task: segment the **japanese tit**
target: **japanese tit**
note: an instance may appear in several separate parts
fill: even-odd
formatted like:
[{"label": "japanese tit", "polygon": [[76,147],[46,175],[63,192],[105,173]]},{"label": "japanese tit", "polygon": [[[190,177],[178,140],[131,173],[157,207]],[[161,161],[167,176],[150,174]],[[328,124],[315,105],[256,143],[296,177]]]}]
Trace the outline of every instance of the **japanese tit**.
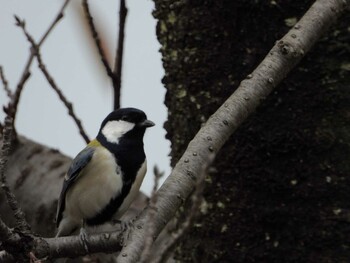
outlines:
[{"label": "japanese tit", "polygon": [[123,108],[112,112],[104,119],[102,123],[96,139],[92,140],[74,159],[64,179],[62,190],[59,198],[56,218],[56,222],[58,229],[57,236],[66,236],[71,234],[76,230],[85,226],[94,226],[103,224],[111,220],[119,219],[128,208],[138,192],[146,172],[146,158],[143,147],[143,138],[146,128],[154,126],[153,122],[148,120],[144,112],[134,108]]}]

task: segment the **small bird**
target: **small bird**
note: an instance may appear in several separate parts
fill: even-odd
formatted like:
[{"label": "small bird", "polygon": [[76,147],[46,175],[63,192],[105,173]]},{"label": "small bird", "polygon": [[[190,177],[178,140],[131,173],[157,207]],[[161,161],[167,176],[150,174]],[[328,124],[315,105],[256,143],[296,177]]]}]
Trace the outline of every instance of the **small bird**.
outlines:
[{"label": "small bird", "polygon": [[118,220],[128,208],[136,196],[138,192],[146,172],[146,158],[143,146],[143,138],[146,128],[151,127],[155,125],[152,121],[148,120],[145,113],[139,109],[131,108],[123,108],[114,111],[105,118],[102,123],[96,139],[92,140],[74,159],[64,179],[62,190],[59,198],[56,218],[56,222],[58,229],[57,236],[66,236],[71,234],[80,228],[82,233],[86,234],[84,227],[101,225],[112,220]]}]

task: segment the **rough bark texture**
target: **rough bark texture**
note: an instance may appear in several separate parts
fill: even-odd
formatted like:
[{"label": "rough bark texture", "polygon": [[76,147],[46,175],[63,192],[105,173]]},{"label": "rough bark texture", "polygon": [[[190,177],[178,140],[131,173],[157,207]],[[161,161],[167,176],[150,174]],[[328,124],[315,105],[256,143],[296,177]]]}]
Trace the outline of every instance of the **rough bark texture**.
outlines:
[{"label": "rough bark texture", "polygon": [[[349,72],[350,38],[348,28],[350,18],[347,14],[338,23],[276,91],[264,103],[252,117],[239,129],[222,150],[214,164],[216,172],[211,173],[205,195],[207,209],[194,228],[177,250],[177,259],[183,262],[243,262],[346,262],[350,261],[349,240],[350,229],[349,220],[350,179],[346,176],[349,172],[350,140],[349,133],[350,99],[348,88],[350,81]],[[156,8],[154,14],[158,21],[157,34],[162,47],[163,63],[166,73],[163,81],[167,89],[166,101],[169,111],[168,121],[165,126],[167,130],[167,137],[172,143],[172,164],[175,164],[200,126],[234,90],[242,79],[257,65],[276,40],[280,38],[309,7],[313,1],[224,1],[207,0],[177,1],[155,0]]]}]

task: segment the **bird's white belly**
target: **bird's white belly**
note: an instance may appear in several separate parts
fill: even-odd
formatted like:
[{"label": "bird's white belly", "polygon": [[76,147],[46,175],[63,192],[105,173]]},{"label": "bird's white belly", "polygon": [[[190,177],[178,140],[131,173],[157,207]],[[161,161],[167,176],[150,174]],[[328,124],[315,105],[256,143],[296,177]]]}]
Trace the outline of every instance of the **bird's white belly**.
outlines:
[{"label": "bird's white belly", "polygon": [[113,156],[110,152],[102,148],[96,150],[90,162],[82,171],[82,173],[77,180],[79,180],[79,183],[74,184],[70,190],[68,191],[66,199],[71,200],[66,203],[66,211],[68,215],[76,220],[80,221],[83,219],[91,218],[95,216],[109,203],[112,198],[120,193],[123,185],[121,171],[119,167],[117,166]]}]

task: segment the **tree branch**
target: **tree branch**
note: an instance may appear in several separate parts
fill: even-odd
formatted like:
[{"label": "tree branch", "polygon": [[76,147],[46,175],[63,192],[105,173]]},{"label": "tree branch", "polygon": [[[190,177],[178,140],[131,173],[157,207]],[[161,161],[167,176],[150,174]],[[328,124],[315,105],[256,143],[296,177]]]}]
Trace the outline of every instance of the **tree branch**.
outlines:
[{"label": "tree branch", "polygon": [[113,72],[108,62],[105,54],[100,41],[100,38],[97,31],[93,21],[93,18],[90,11],[89,5],[87,0],[83,0],[82,3],[85,15],[88,22],[88,23],[92,37],[94,40],[100,56],[102,62],[105,68],[107,74],[112,80],[113,78]]},{"label": "tree branch", "polygon": [[13,127],[13,120],[10,116],[6,116],[3,131],[2,147],[0,155],[0,166],[1,186],[5,194],[7,201],[15,216],[17,225],[19,230],[25,233],[30,233],[30,227],[25,218],[25,216],[16,199],[14,195],[11,191],[7,183],[5,172],[13,140],[12,141],[13,135],[12,137]]},{"label": "tree branch", "polygon": [[[67,237],[49,238],[35,238],[33,244],[33,250],[32,250],[36,257],[41,258],[51,258],[49,259],[64,257],[76,257],[86,255],[86,251],[84,245],[81,240],[80,236],[65,236]],[[88,245],[89,253],[99,253],[97,252],[112,253],[121,250],[122,242],[123,244],[122,235],[118,232],[113,232],[107,233],[96,234],[89,235],[88,240]]]},{"label": "tree branch", "polygon": [[125,0],[120,0],[119,21],[119,32],[117,48],[115,57],[115,61],[113,75],[114,76],[112,80],[114,92],[114,109],[116,109],[120,108],[120,96],[121,90],[122,68],[123,56],[124,44],[124,40],[125,22],[128,10],[127,9],[125,4]]},{"label": "tree branch", "polygon": [[51,87],[52,87],[59,97],[59,98],[63,103],[66,107],[68,111],[68,113],[73,119],[76,124],[81,135],[85,141],[87,143],[91,142],[85,131],[80,120],[76,115],[73,108],[73,104],[67,100],[60,88],[59,89],[57,85],[53,78],[48,71],[42,60],[39,47],[35,42],[35,41],[31,35],[27,32],[25,27],[25,23],[22,19],[22,21],[18,18],[16,18],[17,22],[17,26],[19,26],[23,31],[27,38],[27,39],[31,44],[34,56],[36,57],[39,65],[39,67],[49,83]]},{"label": "tree branch", "polygon": [[[216,154],[241,123],[249,116],[293,68],[310,49],[313,45],[344,10],[349,5],[349,1],[337,0],[317,0],[303,17],[273,48],[257,68],[246,79],[242,81],[239,87],[228,99],[208,120],[189,144],[187,149],[167,179],[158,192],[157,212],[154,222],[157,236],[164,226],[174,215],[181,204],[181,199],[187,198],[191,192],[202,166],[210,161],[210,153]],[[140,227],[130,233],[128,242],[123,248],[117,260],[120,263],[126,263],[137,262],[143,250],[147,231],[143,226],[147,226],[147,209],[145,209],[136,222]]]},{"label": "tree branch", "polygon": [[145,246],[142,252],[140,259],[140,263],[143,263],[150,262],[148,261],[151,255],[151,248],[154,240],[153,239],[155,228],[153,224],[154,220],[154,218],[157,212],[156,208],[157,196],[157,192],[160,178],[164,175],[164,173],[159,171],[157,166],[155,166],[154,169],[154,184],[150,198],[149,205],[148,204],[149,210],[148,208],[147,222],[148,222],[146,238],[145,242]]},{"label": "tree branch", "polygon": [[[24,68],[23,72],[20,79],[18,83],[15,91],[13,95],[14,98],[10,104],[5,108],[4,107],[5,112],[13,118],[13,129],[15,135],[16,133],[14,125],[15,122],[18,105],[23,88],[26,82],[29,78],[31,73],[30,74],[30,69],[34,56],[33,52],[32,51]],[[70,0],[66,0],[59,11],[56,17],[50,25],[46,32],[44,33],[39,42],[38,46],[40,49],[40,47],[44,42],[48,36],[52,31],[59,21],[63,18],[64,14],[64,11]]]},{"label": "tree branch", "polygon": [[168,241],[159,248],[159,252],[150,262],[155,263],[159,263],[166,262],[178,243],[185,235],[190,229],[193,225],[195,220],[199,214],[200,208],[203,201],[203,194],[205,186],[205,179],[208,173],[207,172],[209,167],[214,159],[214,155],[212,155],[210,162],[205,164],[207,166],[203,166],[196,183],[194,192],[191,196],[191,206],[189,212],[185,212],[186,214],[184,222],[180,226],[176,231],[172,233]]},{"label": "tree branch", "polygon": [[2,66],[0,66],[0,78],[3,84],[4,88],[5,91],[8,97],[11,98],[12,96],[13,95],[11,90],[9,89],[8,82],[4,74]]},{"label": "tree branch", "polygon": [[2,242],[8,242],[8,240],[12,239],[12,238],[14,234],[12,230],[5,224],[1,218],[0,219],[0,245],[2,245]]},{"label": "tree branch", "polygon": [[127,14],[127,9],[125,4],[125,0],[120,0],[119,21],[119,34],[118,41],[115,58],[114,66],[114,70],[112,71],[105,54],[101,44],[100,38],[94,24],[93,18],[91,14],[89,5],[87,0],[83,0],[82,2],[85,15],[87,19],[90,31],[100,56],[103,65],[106,71],[107,75],[111,80],[113,86],[114,96],[114,109],[120,108],[121,79],[122,69],[123,54],[124,44],[124,38],[125,22]]},{"label": "tree branch", "polygon": [[[2,259],[10,259],[13,257],[9,253],[17,250],[21,252],[23,251],[23,246],[21,241],[21,237],[26,238],[30,231],[30,227],[25,218],[25,216],[16,199],[14,195],[8,186],[5,173],[6,171],[8,159],[10,153],[13,140],[12,134],[13,130],[13,120],[10,116],[6,116],[3,131],[2,146],[0,154],[0,173],[1,187],[6,195],[7,202],[12,210],[15,217],[18,230],[22,232],[22,235],[21,236],[14,231],[5,224],[0,217],[0,244],[1,248],[0,251]],[[23,255],[15,255],[19,253],[12,253],[17,257],[21,257]],[[6,252],[1,251],[2,249],[6,249]]]}]

